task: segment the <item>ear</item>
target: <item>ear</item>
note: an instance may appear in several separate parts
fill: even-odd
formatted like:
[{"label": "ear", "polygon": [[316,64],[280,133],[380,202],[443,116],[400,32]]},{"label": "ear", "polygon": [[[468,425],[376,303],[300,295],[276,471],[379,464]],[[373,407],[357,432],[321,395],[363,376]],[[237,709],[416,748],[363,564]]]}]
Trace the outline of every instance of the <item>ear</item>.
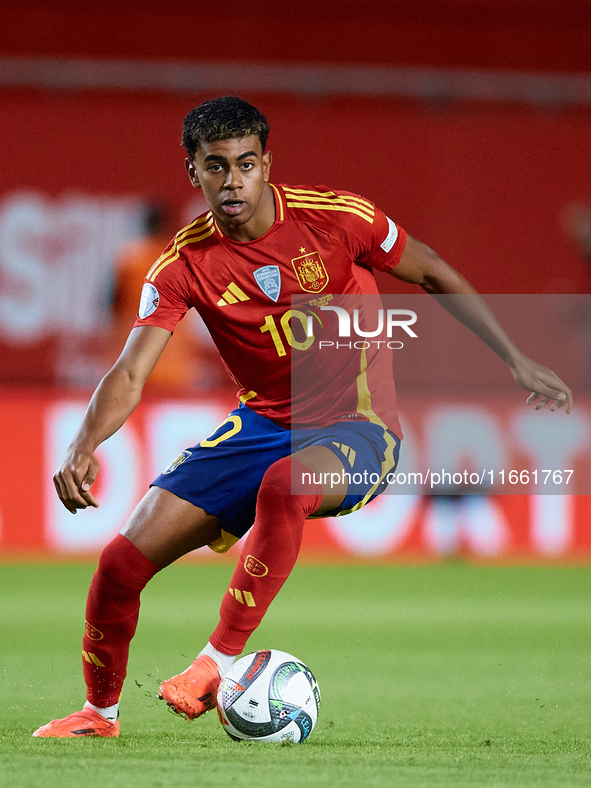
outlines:
[{"label": "ear", "polygon": [[270,179],[270,172],[272,161],[272,155],[271,151],[267,151],[262,155],[263,175],[264,183],[268,183]]},{"label": "ear", "polygon": [[185,158],[185,168],[186,170],[192,185],[195,188],[201,188],[196,169],[194,161],[189,158]]}]

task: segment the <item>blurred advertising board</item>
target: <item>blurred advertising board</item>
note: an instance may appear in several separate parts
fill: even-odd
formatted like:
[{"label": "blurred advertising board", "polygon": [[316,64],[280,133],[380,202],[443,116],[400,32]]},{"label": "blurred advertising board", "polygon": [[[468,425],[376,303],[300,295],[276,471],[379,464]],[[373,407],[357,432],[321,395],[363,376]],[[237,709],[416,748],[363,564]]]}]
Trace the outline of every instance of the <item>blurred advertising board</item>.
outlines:
[{"label": "blurred advertising board", "polygon": [[[402,494],[382,495],[360,511],[344,517],[307,522],[302,557],[311,560],[435,561],[450,558],[507,561],[591,561],[591,497],[587,490],[591,476],[591,399],[578,400],[572,414],[537,412],[525,407],[519,391],[499,397],[465,396],[461,399],[415,397],[400,409],[405,437],[395,484],[403,485]],[[119,530],[153,478],[185,448],[207,436],[223,421],[236,402],[228,395],[172,399],[145,399],[126,425],[97,451],[102,470],[93,489],[101,507],[71,515],[58,502],[51,476],[60,463],[83,413],[87,397],[6,388],[0,395],[0,430],[3,450],[0,455],[0,556],[7,558],[72,559],[94,555]],[[564,427],[559,450],[548,454],[539,426],[551,421]],[[480,483],[487,459],[482,454],[482,445],[492,446],[501,463],[495,470],[494,486]],[[428,466],[429,474],[450,474],[451,486],[444,489],[437,477],[409,478],[414,462]],[[193,555],[198,560],[220,560],[206,548]],[[456,466],[442,467],[442,455],[448,463],[455,457]]]}]

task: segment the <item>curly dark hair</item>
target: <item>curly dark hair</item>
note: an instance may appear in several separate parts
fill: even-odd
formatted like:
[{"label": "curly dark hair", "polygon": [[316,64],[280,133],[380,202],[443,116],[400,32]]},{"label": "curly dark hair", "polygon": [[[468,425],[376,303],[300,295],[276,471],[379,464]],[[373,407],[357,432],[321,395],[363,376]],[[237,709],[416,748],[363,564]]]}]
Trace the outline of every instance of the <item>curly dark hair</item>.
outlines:
[{"label": "curly dark hair", "polygon": [[262,148],[264,152],[269,132],[269,125],[264,115],[255,107],[243,99],[232,96],[228,96],[206,101],[188,113],[183,122],[183,129],[181,143],[185,148],[189,157],[193,158],[201,142],[210,142],[237,137],[243,137],[255,134],[259,136]]}]

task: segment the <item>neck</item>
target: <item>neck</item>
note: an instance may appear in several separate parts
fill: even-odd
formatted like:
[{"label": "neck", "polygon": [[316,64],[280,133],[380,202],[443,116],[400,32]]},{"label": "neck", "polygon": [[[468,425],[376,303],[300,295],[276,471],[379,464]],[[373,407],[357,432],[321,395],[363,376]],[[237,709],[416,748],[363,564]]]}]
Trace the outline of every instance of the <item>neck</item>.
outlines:
[{"label": "neck", "polygon": [[235,241],[242,242],[246,242],[254,240],[263,236],[272,226],[275,220],[275,202],[272,188],[269,184],[265,184],[261,198],[258,206],[251,218],[243,224],[234,226],[218,221],[219,226],[224,235]]}]

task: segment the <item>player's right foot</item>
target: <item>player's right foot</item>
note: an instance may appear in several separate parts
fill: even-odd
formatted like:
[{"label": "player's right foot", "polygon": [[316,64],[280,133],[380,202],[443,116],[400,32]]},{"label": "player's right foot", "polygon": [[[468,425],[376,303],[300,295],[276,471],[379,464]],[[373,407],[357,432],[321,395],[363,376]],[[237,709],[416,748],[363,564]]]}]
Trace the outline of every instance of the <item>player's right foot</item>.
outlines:
[{"label": "player's right foot", "polygon": [[220,682],[220,676],[217,664],[208,655],[200,655],[189,668],[180,674],[162,682],[158,693],[158,697],[167,701],[168,705],[177,713],[189,719],[194,719],[216,707],[217,690]]},{"label": "player's right foot", "polygon": [[36,730],[31,736],[36,737],[75,738],[80,737],[120,737],[120,727],[119,720],[111,721],[91,709],[85,708],[62,719],[54,720]]}]

